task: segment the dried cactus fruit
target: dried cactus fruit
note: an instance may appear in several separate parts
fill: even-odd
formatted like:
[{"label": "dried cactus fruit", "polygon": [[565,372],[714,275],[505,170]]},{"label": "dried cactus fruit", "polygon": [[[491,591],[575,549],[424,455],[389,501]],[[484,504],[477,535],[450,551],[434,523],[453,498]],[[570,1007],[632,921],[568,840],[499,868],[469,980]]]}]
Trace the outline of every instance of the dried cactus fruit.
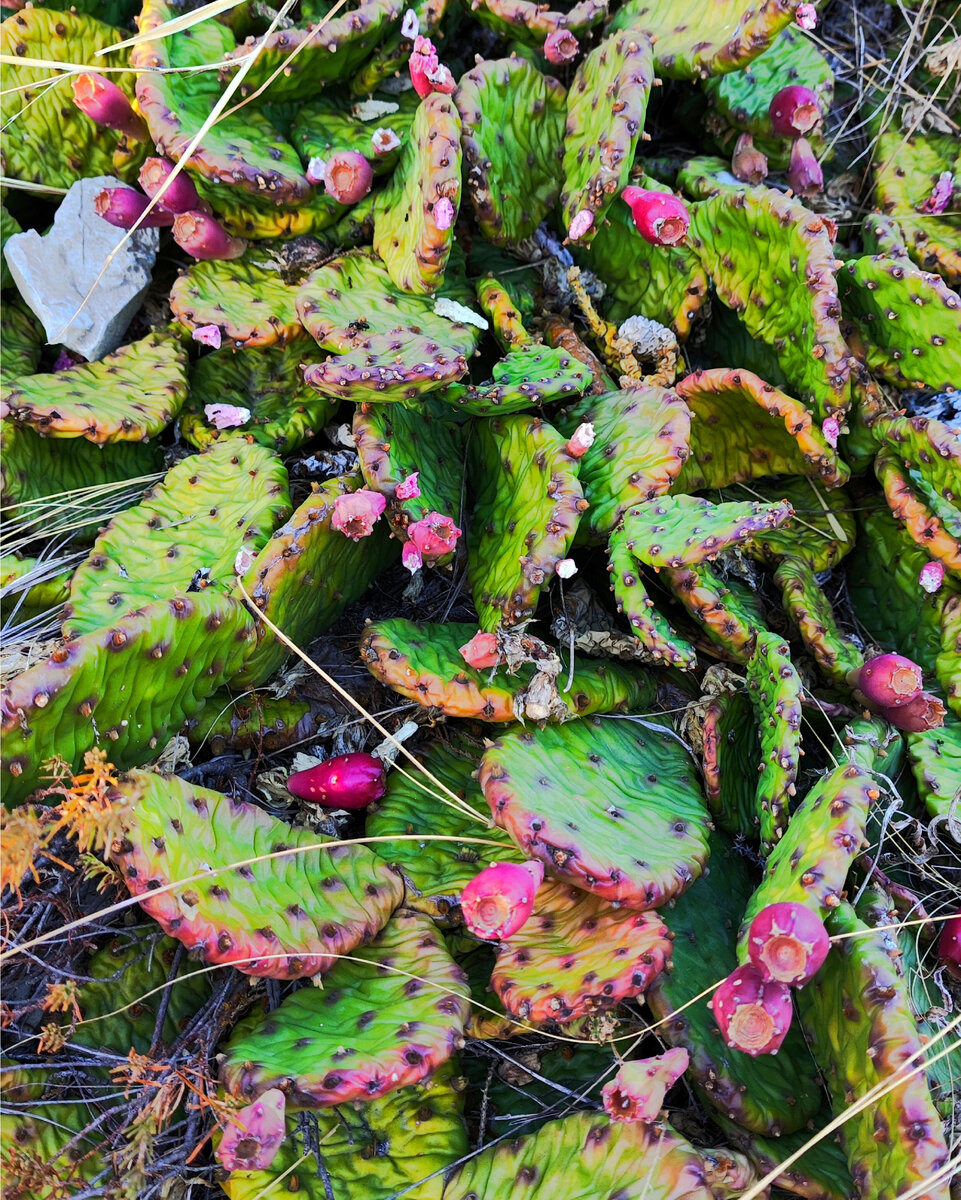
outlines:
[{"label": "dried cactus fruit", "polygon": [[46,335],[41,325],[30,309],[20,299],[6,299],[3,306],[0,343],[0,387],[7,388],[19,377],[33,375],[38,367]]},{"label": "dried cactus fruit", "polygon": [[[476,632],[475,625],[447,622],[441,625],[418,625],[402,619],[390,619],[368,626],[360,645],[360,654],[371,673],[400,694],[426,707],[437,708],[446,714],[493,722],[510,722],[523,715],[527,690],[539,677],[533,666],[524,665],[515,674],[491,678],[492,672],[468,667],[458,648]],[[575,659],[572,685],[557,694],[569,715],[552,717],[563,720],[596,712],[623,712],[648,703],[654,695],[648,680],[614,663]]]},{"label": "dried cactus fruit", "polygon": [[828,930],[835,937],[842,935],[815,981],[797,995],[800,1017],[838,1113],[879,1085],[890,1084],[874,1094],[870,1104],[853,1112],[840,1128],[856,1192],[886,1200],[928,1182],[923,1194],[933,1200],[948,1200],[949,1182],[942,1173],[939,1183],[932,1182],[949,1156],[942,1129],[925,1077],[910,1070],[923,1061],[923,1043],[912,1016],[906,988],[888,955],[883,937],[859,920],[851,906],[843,902],[829,915]]},{"label": "dried cactus fruit", "polygon": [[690,452],[677,483],[677,489],[695,491],[773,475],[803,475],[818,479],[829,489],[847,481],[850,471],[812,420],[812,415],[802,404],[748,371],[721,369],[694,372],[675,386],[676,393],[686,401],[693,415]]},{"label": "dried cactus fruit", "polygon": [[859,668],[863,660],[861,652],[854,643],[845,638],[838,627],[830,602],[818,583],[814,568],[797,558],[784,558],[775,571],[774,579],[781,589],[784,608],[798,631],[806,648],[813,656],[825,678],[837,686],[845,686],[850,672]]},{"label": "dried cactus fruit", "polygon": [[[737,313],[752,336],[774,349],[794,395],[817,415],[817,420],[843,415],[850,403],[850,353],[841,335],[838,321],[840,314],[831,234],[825,221],[795,201],[770,188],[724,189],[694,207],[690,241],[714,282],[719,299]],[[737,262],[735,270],[725,264]]]},{"label": "dried cactus fruit", "polygon": [[725,585],[709,564],[703,563],[697,566],[667,567],[662,569],[662,576],[669,585],[673,594],[703,628],[711,642],[733,661],[746,664],[753,652],[758,632],[764,628],[736,591]]},{"label": "dried cactus fruit", "polygon": [[418,107],[399,165],[375,207],[373,246],[384,262],[393,282],[402,292],[431,296],[443,284],[454,235],[454,223],[461,198],[461,120],[451,98],[440,93],[430,93]]},{"label": "dried cactus fruit", "polygon": [[270,1167],[286,1135],[285,1115],[286,1111],[286,1096],[280,1089],[271,1089],[252,1103],[232,1113],[228,1120],[216,1150],[217,1159],[226,1170],[264,1170]]},{"label": "dried cactus fruit", "polygon": [[540,591],[555,572],[558,561],[566,557],[582,511],[587,507],[578,478],[578,460],[568,453],[563,435],[537,417],[507,416],[480,423],[473,429],[468,451],[472,473],[478,482],[468,561],[472,589],[482,629],[493,631],[499,624],[517,625],[534,615]]},{"label": "dried cactus fruit", "polygon": [[961,777],[961,721],[955,715],[948,715],[941,728],[905,735],[912,769],[920,797],[930,817],[950,816],[957,801]]},{"label": "dried cactus fruit", "polygon": [[[454,99],[461,119],[466,188],[481,234],[495,245],[514,245],[532,234],[557,201],[562,179],[560,160],[564,133],[566,90],[554,77],[542,75],[534,65],[521,57],[484,61],[462,76]],[[504,148],[508,135],[514,148],[509,157]]]},{"label": "dried cactus fruit", "polygon": [[0,395],[14,420],[32,427],[47,438],[85,438],[96,443],[145,440],[160,433],[175,418],[187,396],[186,354],[173,339],[163,334],[152,333],[140,341],[121,348],[97,363],[81,364],[53,373],[19,377],[11,387],[4,387]]},{"label": "dried cactus fruit", "polygon": [[732,835],[754,840],[757,834],[754,774],[761,755],[760,741],[748,697],[745,692],[721,692],[710,700],[705,709],[701,732],[701,762],[705,792],[713,820],[719,828]]},{"label": "dried cactus fruit", "polygon": [[532,343],[511,348],[504,357],[493,366],[491,380],[475,385],[455,384],[445,389],[441,395],[443,399],[463,412],[479,416],[511,413],[542,406],[553,401],[574,397],[587,390],[592,378],[589,370],[565,350],[550,348]]},{"label": "dried cactus fruit", "polygon": [[651,981],[665,969],[672,947],[667,929],[655,913],[639,913],[609,903],[564,882],[548,882],[538,890],[533,914],[518,931],[502,939],[490,984],[510,1015],[536,1022],[552,1020],[562,1024],[603,1011],[646,991]]},{"label": "dried cactus fruit", "polygon": [[684,891],[699,876],[707,860],[707,813],[691,760],[667,732],[658,733],[630,721],[593,718],[531,732],[507,732],[484,753],[478,776],[494,820],[529,857],[542,861],[555,877],[638,911],[656,907]]},{"label": "dried cactus fruit", "polygon": [[764,851],[770,850],[787,828],[790,800],[795,794],[801,754],[801,703],[802,681],[791,660],[790,647],[774,633],[758,633],[756,645],[747,669],[748,690],[759,730],[761,753],[755,797],[756,814],[760,824],[760,839]]},{"label": "dried cactus fruit", "polygon": [[233,1038],[226,1049],[220,1077],[230,1092],[251,1099],[270,1088],[282,1085],[294,1104],[314,1108],[379,1097],[422,1080],[450,1057],[458,1045],[469,1008],[465,974],[451,958],[433,924],[422,915],[398,913],[371,944],[340,959],[325,976],[323,988],[308,987],[292,994],[251,1030]]},{"label": "dried cactus fruit", "polygon": [[[130,805],[123,813],[124,835],[113,844],[109,855],[146,912],[170,935],[211,963],[230,964],[248,975],[291,980],[329,970],[333,963],[381,930],[402,896],[402,883],[369,849],[359,844],[335,845],[326,850],[315,832],[290,826],[255,806],[173,777],[134,770],[117,789]],[[180,885],[153,895],[158,884]],[[290,856],[268,857],[289,850]]]},{"label": "dried cactus fruit", "polygon": [[641,576],[639,565],[629,545],[630,531],[625,527],[619,527],[611,532],[608,543],[608,569],[611,579],[611,587],[618,611],[624,614],[634,635],[651,655],[681,669],[690,669],[695,665],[696,657],[693,647],[672,629],[666,618],[657,610],[649,596]]},{"label": "dried cactus fruit", "polygon": [[172,314],[191,331],[207,325],[217,325],[223,332],[224,338],[234,342],[236,348],[263,348],[294,339],[303,331],[295,309],[296,289],[288,286],[278,270],[264,264],[262,251],[252,249],[240,258],[229,261],[205,261],[192,264],[175,282],[170,294]]},{"label": "dried cactus fruit", "polygon": [[200,714],[188,723],[186,732],[192,748],[206,747],[214,757],[229,749],[237,751],[251,750],[269,753],[290,745],[302,744],[315,739],[324,723],[323,714],[312,708],[309,702],[286,698],[278,699],[267,694],[259,693],[236,698],[227,693],[216,693],[209,700]]},{"label": "dried cactus fruit", "polygon": [[652,1058],[635,1060],[622,1064],[617,1074],[602,1090],[602,1099],[605,1110],[614,1121],[639,1121],[650,1123],[656,1120],[662,1108],[666,1094],[684,1073],[689,1065],[689,1055],[681,1048],[675,1048]]},{"label": "dried cactus fruit", "polygon": [[[21,673],[2,689],[3,762],[0,771],[6,805],[16,805],[40,784],[42,764],[56,753],[75,770],[81,766],[85,752],[104,740],[114,764],[121,770],[150,760],[180,726],[200,709],[209,695],[238,673],[254,629],[244,607],[225,597],[207,592],[153,603],[111,625],[64,644],[46,661]],[[150,688],[143,688],[144,673],[149,672]]]},{"label": "dried cactus fruit", "polygon": [[75,570],[65,616],[64,635],[71,638],[103,627],[118,617],[170,596],[206,587],[225,592],[233,585],[235,556],[243,548],[255,554],[268,540],[277,523],[290,513],[286,471],[272,453],[240,437],[219,442],[200,455],[191,456],[173,467],[158,486],[146,493],[140,503],[116,516],[97,539],[87,559]]},{"label": "dried cactus fruit", "polygon": [[605,37],[579,64],[568,93],[563,158],[564,182],[560,197],[563,227],[570,230],[578,214],[587,213],[594,219],[578,240],[588,245],[616,196],[628,182],[629,172],[643,128],[654,75],[651,45],[641,30],[634,28]]}]

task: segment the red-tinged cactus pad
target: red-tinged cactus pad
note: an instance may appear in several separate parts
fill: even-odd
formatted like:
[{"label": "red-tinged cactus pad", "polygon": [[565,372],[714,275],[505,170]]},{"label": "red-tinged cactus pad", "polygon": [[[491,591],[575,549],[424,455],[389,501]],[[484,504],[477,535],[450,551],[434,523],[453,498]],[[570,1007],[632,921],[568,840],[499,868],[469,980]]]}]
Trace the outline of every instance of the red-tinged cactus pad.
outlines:
[{"label": "red-tinged cactus pad", "polygon": [[186,354],[172,338],[154,332],[138,342],[124,346],[99,362],[80,364],[58,372],[21,377],[0,392],[0,398],[9,408],[12,419],[30,426],[44,436],[58,439],[83,437],[98,444],[146,440],[159,434],[176,416],[187,397]]},{"label": "red-tinged cactus pad", "polygon": [[73,575],[63,629],[67,638],[89,633],[147,604],[204,587],[226,592],[233,586],[235,557],[243,549],[255,554],[269,539],[272,531],[290,512],[286,470],[273,453],[240,437],[217,442],[209,450],[182,460],[137,505],[117,515],[96,540],[90,554]]},{"label": "red-tinged cactus pad", "polygon": [[[424,706],[438,709],[449,716],[467,717],[488,722],[509,722],[523,717],[531,687],[541,682],[542,673],[527,664],[512,674],[469,668],[459,650],[477,631],[474,625],[449,622],[442,625],[417,624],[401,619],[390,619],[368,626],[360,645],[361,657],[373,675],[400,694]],[[615,663],[575,659],[571,688],[555,694],[550,719],[564,720],[597,712],[624,712],[644,706],[653,700],[653,687],[648,679]]]},{"label": "red-tinged cactus pad", "polygon": [[627,182],[634,155],[643,130],[654,74],[651,44],[641,30],[635,29],[609,35],[583,59],[573,78],[568,95],[563,158],[564,184],[560,199],[564,229],[570,229],[580,213],[588,213],[594,219],[578,240],[588,245],[607,212]]},{"label": "red-tinged cactus pad", "polygon": [[287,782],[288,790],[297,796],[326,807],[350,810],[363,810],[384,795],[386,788],[386,777],[382,761],[367,753],[353,753],[333,757],[316,766],[290,774]]},{"label": "red-tinged cactus pad", "polygon": [[923,683],[922,669],[915,663],[903,655],[888,653],[868,658],[860,668],[854,683],[872,705],[880,708],[904,706],[921,694]]},{"label": "red-tinged cactus pad", "polygon": [[4,804],[15,805],[41,784],[42,764],[57,753],[76,771],[81,766],[85,752],[100,744],[108,747],[111,760],[120,770],[145,763],[157,754],[188,718],[197,713],[211,694],[238,673],[255,631],[245,608],[227,597],[208,592],[159,601],[111,624],[58,647],[47,661],[18,674],[1,692],[3,761],[0,771]]},{"label": "red-tinged cactus pad", "polygon": [[675,1048],[653,1058],[630,1061],[622,1065],[615,1078],[602,1089],[602,1098],[605,1110],[612,1120],[630,1122],[640,1121],[646,1123],[655,1121],[662,1107],[666,1093],[689,1067],[689,1056],[683,1048]]},{"label": "red-tinged cactus pad", "polygon": [[[823,1073],[837,1114],[848,1113],[840,1131],[857,1194],[889,1200],[915,1189],[927,1200],[948,1200],[949,1176],[938,1171],[947,1162],[949,1153],[924,1072],[915,1070],[927,1055],[911,1011],[906,985],[889,955],[884,935],[861,922],[850,905],[843,903],[828,918],[828,932],[837,939],[819,976],[798,994],[798,1011],[815,1059]],[[869,1104],[851,1108],[869,1092],[873,1094]]]},{"label": "red-tinged cactus pad", "polygon": [[248,1171],[265,1170],[270,1167],[286,1134],[285,1114],[286,1110],[286,1097],[280,1089],[271,1089],[249,1104],[231,1114],[216,1150],[216,1158],[227,1171],[244,1170]]},{"label": "red-tinged cactus pad", "polygon": [[837,686],[846,686],[850,672],[858,670],[864,660],[862,654],[855,644],[842,634],[829,600],[817,581],[815,570],[806,563],[796,558],[785,558],[777,567],[773,578],[781,589],[784,608],[801,637],[806,649],[811,653],[825,678]]},{"label": "red-tinged cactus pad", "polygon": [[946,501],[932,488],[925,486],[927,482],[921,474],[905,468],[890,451],[883,449],[875,457],[874,470],[892,514],[904,527],[916,544],[922,548],[930,559],[938,561],[956,576],[961,576],[961,509],[951,501]]},{"label": "red-tinged cactus pad", "polygon": [[[119,796],[130,802],[124,816],[124,834],[112,846],[110,857],[145,911],[170,935],[211,964],[231,964],[247,975],[291,980],[328,971],[335,962],[381,930],[404,893],[401,881],[367,848],[358,844],[324,847],[316,832],[288,825],[255,806],[172,777],[134,771],[119,787]],[[171,890],[153,892],[172,883]]]},{"label": "red-tinged cactus pad", "polygon": [[750,961],[765,977],[795,987],[804,986],[818,973],[830,949],[830,938],[820,918],[808,908],[795,902],[782,902],[769,905],[754,917],[748,931],[748,950]]},{"label": "red-tinged cactus pad", "polygon": [[169,296],[172,314],[187,328],[192,330],[214,324],[221,329],[224,341],[232,341],[236,347],[263,348],[294,339],[303,331],[295,309],[297,291],[285,283],[280,271],[264,261],[264,253],[254,248],[237,260],[194,263],[184,271],[174,284]]},{"label": "red-tinged cactus pad", "polygon": [[549,36],[560,31],[567,31],[579,37],[605,19],[608,11],[608,0],[578,0],[565,11],[551,10],[548,5],[537,3],[533,0],[471,0],[471,9],[480,23],[511,39],[515,39],[524,45],[536,47],[544,44]]},{"label": "red-tinged cactus pad", "polygon": [[804,475],[821,480],[828,489],[846,481],[850,473],[813,419],[811,412],[802,404],[748,371],[720,368],[692,373],[676,385],[675,392],[687,402],[693,417],[689,458],[684,465],[677,485],[680,490],[695,491],[773,475]]},{"label": "red-tinged cactus pad", "polygon": [[920,797],[930,817],[947,816],[961,786],[961,719],[950,713],[941,728],[909,734],[906,739],[910,761]]},{"label": "red-tinged cactus pad", "polygon": [[731,661],[747,664],[753,651],[758,633],[763,626],[738,593],[725,585],[709,564],[703,563],[698,566],[668,567],[662,569],[661,576],[669,585],[674,596],[703,628],[709,639]]},{"label": "red-tinged cactus pad", "polygon": [[802,680],[791,660],[790,646],[775,634],[763,632],[758,634],[757,643],[747,669],[748,689],[759,732],[761,750],[755,796],[755,810],[763,849],[767,851],[779,840],[787,826],[791,799],[795,794],[801,754],[801,704]]},{"label": "red-tinged cactus pad", "polygon": [[374,1098],[421,1081],[448,1059],[459,1045],[470,1004],[465,974],[452,960],[430,920],[418,914],[396,914],[371,945],[340,959],[324,977],[322,988],[308,986],[294,993],[252,1028],[233,1038],[227,1047],[220,1077],[229,1092],[251,1099],[270,1088],[282,1086],[294,1104],[312,1108]]},{"label": "red-tinged cactus pad", "polygon": [[633,634],[652,657],[683,669],[690,669],[695,665],[696,657],[693,646],[673,630],[665,617],[655,608],[642,579],[639,565],[629,546],[629,534],[623,526],[611,532],[608,544],[608,568],[611,580],[611,588],[618,611],[625,616]]},{"label": "red-tinged cactus pad", "polygon": [[496,824],[505,829],[522,852],[543,862],[552,874],[609,901],[641,910],[657,907],[685,890],[699,876],[707,861],[708,816],[691,758],[667,731],[658,732],[627,720],[594,718],[541,729],[505,734],[484,753],[478,777]]},{"label": "red-tinged cactus pad", "polygon": [[722,1034],[729,1047],[741,1050],[752,1057],[777,1053],[786,1037],[793,1018],[793,1008],[790,989],[786,984],[765,979],[764,973],[752,964],[735,969],[714,992],[711,1003],[713,1013]]}]

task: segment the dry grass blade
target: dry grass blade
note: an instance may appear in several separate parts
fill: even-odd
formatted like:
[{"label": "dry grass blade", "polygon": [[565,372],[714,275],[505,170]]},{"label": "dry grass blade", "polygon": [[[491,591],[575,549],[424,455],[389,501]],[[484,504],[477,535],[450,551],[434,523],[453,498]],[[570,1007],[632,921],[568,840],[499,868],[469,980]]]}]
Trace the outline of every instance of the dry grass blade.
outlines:
[{"label": "dry grass blade", "polygon": [[0,175],[0,186],[18,190],[42,194],[63,196],[67,194],[67,189],[24,180],[15,179],[4,175]]}]

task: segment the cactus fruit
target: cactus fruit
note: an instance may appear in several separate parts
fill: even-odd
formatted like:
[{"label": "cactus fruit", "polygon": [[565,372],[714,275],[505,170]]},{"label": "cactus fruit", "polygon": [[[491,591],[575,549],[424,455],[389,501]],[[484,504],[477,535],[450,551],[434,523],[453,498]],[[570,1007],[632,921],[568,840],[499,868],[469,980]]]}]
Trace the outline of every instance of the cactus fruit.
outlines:
[{"label": "cactus fruit", "polygon": [[126,94],[110,80],[96,73],[80,73],[72,79],[73,99],[79,110],[101,127],[117,131],[124,135],[130,144],[148,139],[147,129],[143,120],[134,110]]},{"label": "cactus fruit", "polygon": [[270,1089],[259,1096],[256,1100],[231,1114],[216,1150],[217,1159],[227,1171],[247,1170],[267,1170],[275,1158],[286,1133],[285,1117],[286,1107],[286,1096],[280,1089]]},{"label": "cactus fruit", "polygon": [[792,84],[779,90],[771,99],[768,114],[771,128],[775,134],[781,137],[797,139],[816,130],[823,120],[821,99],[811,88],[797,84]]},{"label": "cactus fruit", "polygon": [[382,761],[366,753],[352,753],[331,758],[316,766],[293,773],[287,779],[288,790],[294,795],[329,808],[363,810],[383,796],[386,790],[386,778]]},{"label": "cactus fruit", "polygon": [[665,968],[670,954],[670,936],[657,914],[630,911],[590,895],[566,883],[552,882],[540,887],[532,915],[521,928],[501,943],[490,983],[508,1013],[525,1021],[569,1023],[583,1016],[602,1012],[629,998],[640,995]]},{"label": "cactus fruit", "polygon": [[747,678],[749,693],[760,733],[761,755],[755,799],[762,848],[769,850],[782,835],[787,826],[790,799],[794,794],[800,764],[802,680],[791,661],[789,646],[774,634],[759,632],[754,652],[748,665]]},{"label": "cactus fruit", "polygon": [[903,706],[917,698],[922,691],[923,679],[921,668],[915,663],[902,655],[887,653],[867,659],[857,672],[855,685],[872,705],[881,708]]},{"label": "cactus fruit", "polygon": [[201,211],[192,211],[179,214],[173,220],[172,231],[175,242],[193,258],[201,261],[216,260],[232,260],[241,257],[247,249],[247,243],[244,239],[231,236],[215,217]]},{"label": "cactus fruit", "polygon": [[401,145],[408,136],[414,113],[400,108],[396,100],[378,102],[379,106],[388,109],[369,119],[362,106],[348,107],[345,102],[326,93],[322,93],[308,103],[299,105],[291,127],[291,139],[305,163],[317,159],[326,166],[332,157],[345,152],[358,153],[368,162],[375,176],[387,173],[397,165]]},{"label": "cactus fruit", "polygon": [[792,143],[788,171],[788,184],[794,194],[803,198],[812,198],[823,190],[824,182],[823,172],[812,147],[807,139],[799,137]]},{"label": "cactus fruit", "polygon": [[659,906],[688,888],[706,864],[708,816],[691,762],[669,735],[626,721],[596,718],[543,728],[536,737],[527,731],[506,733],[484,753],[478,778],[495,821],[525,854],[542,862],[555,876],[607,900],[639,911]]},{"label": "cactus fruit", "polygon": [[[291,827],[257,807],[176,778],[132,771],[117,792],[129,803],[123,814],[124,834],[111,846],[111,860],[119,867],[129,890],[167,933],[211,963],[230,964],[248,975],[291,980],[329,970],[334,962],[381,929],[402,896],[402,883],[370,850],[360,844],[336,845],[327,850],[313,831]],[[157,890],[157,884],[175,884],[171,890]]]},{"label": "cactus fruit", "polygon": [[829,600],[818,584],[814,568],[796,558],[784,558],[777,567],[774,578],[781,590],[784,608],[797,629],[806,648],[813,656],[825,678],[837,686],[846,687],[849,675],[859,669],[864,659],[859,649],[840,632]]},{"label": "cactus fruit", "polygon": [[943,923],[938,941],[938,958],[956,978],[961,978],[961,912],[954,914]]},{"label": "cactus fruit", "polygon": [[891,707],[882,707],[880,711],[884,718],[901,731],[915,733],[923,732],[938,728],[944,724],[945,709],[938,697],[922,692],[904,705]]},{"label": "cactus fruit", "polygon": [[544,868],[540,862],[515,863],[511,862],[499,862],[485,868],[473,877],[461,893],[460,902],[465,922],[471,933],[484,939],[503,941],[515,935],[527,921],[534,909],[536,891],[543,880]]},{"label": "cactus fruit", "polygon": [[633,1060],[622,1065],[616,1076],[602,1090],[602,1100],[605,1110],[612,1120],[617,1121],[652,1123],[657,1119],[668,1091],[689,1067],[689,1056],[683,1048],[675,1048],[651,1059]]},{"label": "cactus fruit", "polygon": [[94,209],[99,216],[115,227],[123,229],[169,227],[174,223],[174,215],[159,205],[147,212],[149,201],[147,197],[131,188],[122,187],[102,190],[94,199]]},{"label": "cactus fruit", "polygon": [[282,1086],[292,1102],[302,1107],[323,1107],[360,1099],[373,1099],[422,1080],[450,1057],[459,1043],[469,1007],[465,975],[448,954],[432,923],[420,914],[396,914],[370,945],[343,956],[325,975],[323,988],[306,987],[292,994],[248,1032],[241,1032],[228,1043],[220,1076],[229,1092],[251,1100],[271,1088]]},{"label": "cactus fruit", "polygon": [[766,978],[763,971],[752,965],[736,968],[720,985],[713,994],[711,1002],[712,1010],[720,1030],[728,1046],[742,1051],[753,1057],[762,1054],[776,1054],[787,1036],[793,1017],[791,990],[786,984]]},{"label": "cactus fruit", "polygon": [[373,183],[373,169],[366,156],[357,151],[349,150],[333,154],[326,161],[323,172],[323,183],[328,193],[340,204],[352,205],[357,203],[370,193]]},{"label": "cactus fruit", "polygon": [[654,246],[674,246],[686,239],[690,226],[690,214],[685,204],[672,194],[658,190],[647,190],[630,185],[621,191],[621,199],[629,206],[634,225],[645,241]]},{"label": "cactus fruit", "polygon": [[279,271],[263,263],[263,255],[253,250],[242,257],[228,262],[212,261],[192,264],[175,282],[170,293],[170,303],[173,315],[190,330],[212,324],[219,327],[236,348],[262,348],[293,339],[303,331],[295,309],[296,290],[285,283]]},{"label": "cactus fruit", "polygon": [[763,184],[767,178],[769,170],[767,157],[754,144],[752,134],[742,132],[737,139],[732,157],[731,172],[738,181],[754,186]]},{"label": "cactus fruit", "polygon": [[355,541],[371,536],[374,525],[383,513],[387,502],[382,494],[364,489],[358,489],[357,491],[337,496],[334,501],[330,524],[332,529]]},{"label": "cactus fruit", "polygon": [[748,955],[751,963],[764,977],[797,988],[809,983],[821,968],[830,950],[830,938],[822,921],[813,911],[803,905],[790,902],[776,902],[763,909],[753,918],[747,933]]},{"label": "cactus fruit", "polygon": [[139,183],[148,197],[152,199],[160,194],[160,203],[167,211],[177,214],[202,209],[202,202],[194,184],[186,171],[182,171],[169,183],[167,182],[174,168],[174,164],[168,159],[153,157],[145,160],[139,171]]}]

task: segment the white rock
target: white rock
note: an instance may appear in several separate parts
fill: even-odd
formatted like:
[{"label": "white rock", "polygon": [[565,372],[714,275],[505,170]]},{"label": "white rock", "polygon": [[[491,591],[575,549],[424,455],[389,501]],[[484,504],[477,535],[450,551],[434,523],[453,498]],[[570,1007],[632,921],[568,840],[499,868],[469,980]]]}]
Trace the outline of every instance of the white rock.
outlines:
[{"label": "white rock", "polygon": [[71,187],[55,214],[53,226],[42,238],[34,229],[9,238],[4,247],[6,261],[24,300],[44,326],[48,343],[61,344],[95,362],[118,348],[149,287],[159,244],[158,228],[142,229],[133,234],[104,269],[109,255],[119,246],[127,232],[109,224],[95,213],[94,198],[103,188],[127,186],[112,177],[83,178]]},{"label": "white rock", "polygon": [[454,322],[473,325],[482,330],[487,330],[489,325],[486,319],[467,307],[447,297],[436,297],[433,308],[435,313]]}]

